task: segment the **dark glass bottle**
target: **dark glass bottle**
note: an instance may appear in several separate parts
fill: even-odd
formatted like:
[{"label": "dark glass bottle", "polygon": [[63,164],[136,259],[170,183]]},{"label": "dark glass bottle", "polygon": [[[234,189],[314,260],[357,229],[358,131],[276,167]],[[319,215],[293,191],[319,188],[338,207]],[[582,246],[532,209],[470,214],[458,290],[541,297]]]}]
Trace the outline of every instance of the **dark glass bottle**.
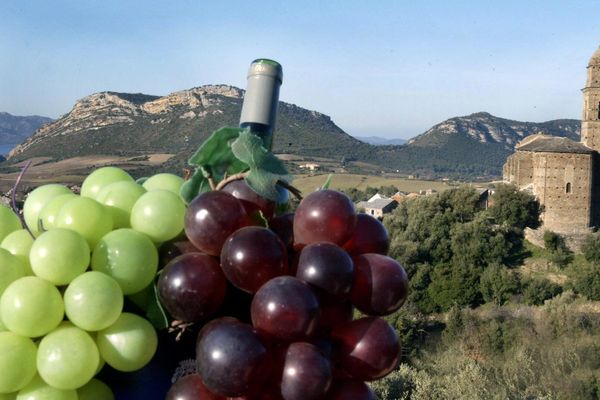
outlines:
[{"label": "dark glass bottle", "polygon": [[272,147],[273,135],[279,99],[279,90],[282,83],[283,74],[281,65],[277,62],[269,59],[257,59],[252,62],[247,77],[247,87],[244,99],[241,113],[240,124],[240,128],[248,128],[254,133],[261,137],[265,146],[269,151]]}]

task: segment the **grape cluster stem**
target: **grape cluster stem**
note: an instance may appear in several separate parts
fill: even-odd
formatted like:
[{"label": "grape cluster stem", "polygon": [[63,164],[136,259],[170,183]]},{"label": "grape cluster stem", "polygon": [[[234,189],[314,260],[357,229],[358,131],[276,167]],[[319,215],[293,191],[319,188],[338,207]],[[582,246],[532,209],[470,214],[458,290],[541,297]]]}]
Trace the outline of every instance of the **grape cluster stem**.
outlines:
[{"label": "grape cluster stem", "polygon": [[18,208],[16,202],[16,195],[19,186],[26,172],[32,164],[32,160],[28,160],[23,166],[18,176],[12,189],[11,202],[11,206],[14,213],[18,216],[23,227],[30,234],[33,239],[36,239],[32,232],[27,225],[23,215]]}]

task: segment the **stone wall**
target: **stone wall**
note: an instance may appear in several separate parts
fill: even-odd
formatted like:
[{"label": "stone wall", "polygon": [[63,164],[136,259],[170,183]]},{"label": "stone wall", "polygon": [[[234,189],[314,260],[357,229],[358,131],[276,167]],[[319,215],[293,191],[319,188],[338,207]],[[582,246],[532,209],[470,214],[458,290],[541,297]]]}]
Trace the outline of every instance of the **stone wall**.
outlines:
[{"label": "stone wall", "polygon": [[514,184],[521,188],[525,187],[533,182],[533,153],[518,151],[508,157],[507,161],[503,167],[503,180]]},{"label": "stone wall", "polygon": [[544,208],[542,218],[545,228],[561,234],[567,234],[585,230],[592,225],[592,215],[593,159],[592,154],[562,153],[536,152],[533,156],[533,191]]}]

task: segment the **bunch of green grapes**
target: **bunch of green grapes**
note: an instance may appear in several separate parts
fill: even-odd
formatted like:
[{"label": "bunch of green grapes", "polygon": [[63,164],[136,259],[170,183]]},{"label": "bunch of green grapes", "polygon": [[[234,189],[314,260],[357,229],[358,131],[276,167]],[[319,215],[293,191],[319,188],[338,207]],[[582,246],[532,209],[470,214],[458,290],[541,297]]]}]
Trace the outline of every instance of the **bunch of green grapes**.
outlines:
[{"label": "bunch of green grapes", "polygon": [[95,377],[106,363],[118,371],[135,371],[146,365],[153,358],[158,343],[156,331],[148,321],[139,315],[123,311],[124,297],[142,292],[153,284],[159,262],[157,246],[161,243],[175,238],[183,232],[186,206],[178,194],[183,180],[175,175],[159,174],[138,185],[126,171],[113,167],[105,167],[92,172],[84,181],[79,196],[63,185],[50,184],[39,187],[30,193],[24,203],[23,214],[28,230],[22,227],[18,216],[10,208],[0,205],[0,399],[34,400],[47,399],[109,400],[114,398],[110,388]]}]

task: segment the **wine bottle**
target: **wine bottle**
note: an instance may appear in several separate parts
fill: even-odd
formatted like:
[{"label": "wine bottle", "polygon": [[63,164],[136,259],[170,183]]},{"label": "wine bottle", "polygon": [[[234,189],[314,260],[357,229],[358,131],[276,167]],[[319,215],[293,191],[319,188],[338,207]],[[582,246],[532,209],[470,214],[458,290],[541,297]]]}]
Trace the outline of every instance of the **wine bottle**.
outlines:
[{"label": "wine bottle", "polygon": [[262,139],[265,147],[270,151],[272,147],[273,135],[279,99],[279,90],[282,83],[283,76],[282,67],[278,62],[268,59],[257,59],[252,62],[247,77],[247,87],[244,99],[241,113],[240,124],[240,128],[248,128]]}]

